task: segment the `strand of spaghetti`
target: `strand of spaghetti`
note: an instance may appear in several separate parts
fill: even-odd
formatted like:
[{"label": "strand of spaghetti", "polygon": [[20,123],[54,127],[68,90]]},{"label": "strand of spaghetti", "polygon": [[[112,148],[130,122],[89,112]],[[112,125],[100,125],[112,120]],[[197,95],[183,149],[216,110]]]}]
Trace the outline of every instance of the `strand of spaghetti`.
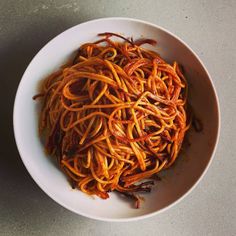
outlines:
[{"label": "strand of spaghetti", "polygon": [[156,162],[156,166],[151,170],[137,174],[136,175],[128,176],[123,177],[122,180],[126,182],[125,186],[128,186],[140,180],[141,179],[145,178],[146,179],[153,175],[154,174],[158,173],[166,164],[167,162],[167,160],[163,161],[163,162],[160,166],[158,159]]},{"label": "strand of spaghetti", "polygon": [[81,138],[79,144],[82,145],[87,137],[91,129],[93,124],[96,117],[97,116],[93,116],[89,122],[89,124],[85,132]]},{"label": "strand of spaghetti", "polygon": [[119,87],[123,87],[122,86],[119,76],[118,76],[116,71],[113,66],[113,65],[110,61],[106,60],[105,61],[105,62],[108,67],[111,71]]},{"label": "strand of spaghetti", "polygon": [[[146,167],[142,153],[140,151],[138,144],[136,143],[131,142],[130,145],[134,152],[137,158],[140,165],[141,170],[143,171],[147,168]],[[133,138],[132,130],[134,126],[134,122],[133,124],[128,124],[128,127],[127,132],[128,138],[132,140]]]},{"label": "strand of spaghetti", "polygon": [[96,143],[106,139],[107,138],[103,135],[102,135],[97,138],[89,142],[83,146],[80,150],[81,151],[85,150],[86,149],[90,146],[94,145]]},{"label": "strand of spaghetti", "polygon": [[103,116],[109,119],[109,115],[105,114],[107,113],[99,112],[94,112],[92,113],[91,113],[88,115],[80,119],[79,119],[67,127],[63,127],[61,128],[65,131],[67,131],[74,127],[80,123],[85,121],[93,117],[94,116],[98,116],[96,115]]},{"label": "strand of spaghetti", "polygon": [[78,172],[79,171],[77,171],[66,162],[67,161],[62,160],[61,163],[68,168],[71,172],[80,177],[84,177],[87,176],[83,174]]},{"label": "strand of spaghetti", "polygon": [[98,104],[98,102],[104,94],[106,91],[108,87],[108,86],[106,83],[103,88],[100,92],[98,96],[95,98],[91,104],[91,105],[95,105],[97,102]]},{"label": "strand of spaghetti", "polygon": [[110,78],[106,76],[93,73],[87,72],[77,72],[72,74],[67,78],[70,79],[75,78],[75,81],[78,81],[78,79],[89,78],[95,80],[104,82],[115,87],[117,87],[117,83],[113,80]]},{"label": "strand of spaghetti", "polygon": [[99,145],[94,144],[94,147],[100,151],[98,152],[100,152],[105,156],[109,157],[113,159],[117,159],[124,162],[128,163],[133,164],[133,161],[131,161],[127,159],[120,157],[121,156],[116,153],[113,155],[110,154],[105,151],[98,146]]},{"label": "strand of spaghetti", "polygon": [[108,180],[104,180],[98,177],[96,173],[95,172],[94,165],[95,164],[91,163],[91,171],[92,175],[94,178],[95,179],[100,183],[107,184],[113,183],[114,179]]}]

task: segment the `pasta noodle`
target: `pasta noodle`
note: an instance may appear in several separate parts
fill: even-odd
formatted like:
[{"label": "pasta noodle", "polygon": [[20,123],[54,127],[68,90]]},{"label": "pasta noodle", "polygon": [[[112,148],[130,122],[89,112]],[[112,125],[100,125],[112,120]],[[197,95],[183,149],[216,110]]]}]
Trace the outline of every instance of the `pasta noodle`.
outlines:
[{"label": "pasta noodle", "polygon": [[[189,120],[186,114],[187,82],[176,61],[171,65],[167,63],[155,52],[144,48],[143,44],[155,44],[155,40],[143,39],[135,41],[113,33],[104,33],[99,35],[101,39],[93,43],[87,43],[82,45],[73,61],[70,61],[58,71],[52,74],[44,80],[40,93],[33,98],[41,99],[42,106],[39,125],[40,134],[45,140],[45,148],[48,154],[56,157],[61,168],[68,177],[74,187],[90,195],[96,195],[104,199],[109,198],[109,191],[117,191],[136,199],[140,199],[133,193],[140,192],[150,192],[153,181],[143,181],[150,179],[162,170],[170,167],[175,161],[181,148],[185,133],[189,127]],[[118,41],[111,40],[114,36],[123,39]]]}]

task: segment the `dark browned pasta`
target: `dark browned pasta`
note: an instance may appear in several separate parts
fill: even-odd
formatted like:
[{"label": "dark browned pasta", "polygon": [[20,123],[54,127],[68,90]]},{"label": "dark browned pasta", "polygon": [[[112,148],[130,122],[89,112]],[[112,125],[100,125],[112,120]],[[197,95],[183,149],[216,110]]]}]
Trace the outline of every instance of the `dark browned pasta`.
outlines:
[{"label": "dark browned pasta", "polygon": [[79,48],[76,58],[44,80],[40,94],[36,95],[42,102],[39,127],[40,133],[45,139],[45,148],[48,154],[56,157],[61,167],[73,184],[73,186],[90,195],[96,195],[104,199],[109,197],[108,193],[114,190],[134,196],[134,192],[143,191],[149,192],[153,181],[141,182],[152,177],[162,170],[170,167],[176,159],[181,147],[185,133],[189,126],[186,114],[187,83],[176,62],[172,65],[165,62],[156,52],[148,50],[141,46],[146,43],[154,45],[155,40],[143,39],[135,41],[121,38],[125,41],[114,41],[110,38],[120,35],[110,33],[100,34],[101,40],[93,43],[86,43]]}]

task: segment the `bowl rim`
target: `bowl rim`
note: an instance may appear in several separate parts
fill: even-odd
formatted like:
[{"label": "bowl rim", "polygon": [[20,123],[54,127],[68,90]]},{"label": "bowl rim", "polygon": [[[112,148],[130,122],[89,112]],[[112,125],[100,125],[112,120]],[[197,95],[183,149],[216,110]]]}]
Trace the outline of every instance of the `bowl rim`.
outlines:
[{"label": "bowl rim", "polygon": [[[92,219],[109,222],[126,222],[135,221],[148,218],[159,214],[166,211],[179,203],[193,191],[205,175],[214,158],[219,141],[221,124],[220,106],[219,99],[215,86],[211,77],[208,71],[203,63],[197,54],[192,50],[190,46],[177,36],[166,29],[156,24],[146,21],[134,18],[124,17],[106,17],[94,19],[80,23],[69,28],[54,37],[45,44],[37,53],[31,60],[22,76],[17,89],[13,109],[13,124],[14,134],[16,145],[22,161],[25,167],[36,184],[52,199],[60,205],[69,210],[79,215]],[[166,33],[174,38],[187,48],[195,57],[202,67],[208,78],[214,93],[216,103],[217,117],[217,130],[215,143],[212,151],[211,156],[205,168],[202,173],[197,180],[183,195],[173,202],[167,206],[159,210],[139,216],[129,217],[124,217],[112,218],[96,216],[83,212],[76,210],[69,206],[65,203],[60,200],[58,200],[56,196],[48,192],[45,186],[41,183],[40,179],[36,178],[24,158],[23,152],[19,144],[18,139],[18,134],[16,130],[16,119],[17,121],[16,107],[19,95],[19,91],[22,90],[22,82],[24,79],[26,73],[35,59],[42,50],[56,39],[66,32],[71,30],[81,25],[99,22],[101,21],[129,21],[144,24],[158,29]]]}]

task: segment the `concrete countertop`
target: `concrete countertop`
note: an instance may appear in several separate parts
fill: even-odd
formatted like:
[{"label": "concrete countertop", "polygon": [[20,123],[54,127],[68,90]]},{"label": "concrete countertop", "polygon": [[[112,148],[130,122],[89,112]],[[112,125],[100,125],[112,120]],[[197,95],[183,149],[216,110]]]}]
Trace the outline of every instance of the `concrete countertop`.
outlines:
[{"label": "concrete countertop", "polygon": [[[236,1],[230,0],[187,1],[183,0],[177,1],[134,0],[130,1],[120,0],[73,1],[69,0],[36,1],[24,0],[0,0],[0,7],[0,88],[1,126],[0,173],[0,235],[141,235],[215,235],[236,235],[236,126],[234,122],[236,111],[236,70],[235,66],[236,58],[236,9]],[[195,52],[199,55],[211,74],[219,96],[221,109],[221,133],[220,140],[214,160],[207,174],[193,192],[181,202],[169,210],[159,215],[142,221],[127,223],[108,223],[91,220],[74,214],[60,206],[48,197],[34,182],[27,172],[21,161],[14,142],[12,123],[12,113],[14,98],[17,86],[25,69],[32,58],[42,46],[59,33],[72,26],[85,21],[101,17],[109,17],[112,16],[121,16],[137,18],[155,23],[169,30],[177,35],[192,47]]]}]

